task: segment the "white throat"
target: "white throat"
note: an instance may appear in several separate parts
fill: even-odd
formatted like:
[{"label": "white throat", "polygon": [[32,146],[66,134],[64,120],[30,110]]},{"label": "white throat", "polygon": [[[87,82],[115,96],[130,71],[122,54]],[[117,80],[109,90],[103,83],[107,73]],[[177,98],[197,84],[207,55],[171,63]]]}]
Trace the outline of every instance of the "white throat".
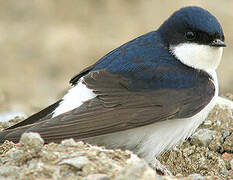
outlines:
[{"label": "white throat", "polygon": [[195,43],[183,43],[176,46],[171,46],[170,49],[171,53],[184,64],[194,68],[204,70],[213,69],[215,70],[218,66],[221,60],[223,49],[222,47],[213,47],[206,45],[202,45]]}]

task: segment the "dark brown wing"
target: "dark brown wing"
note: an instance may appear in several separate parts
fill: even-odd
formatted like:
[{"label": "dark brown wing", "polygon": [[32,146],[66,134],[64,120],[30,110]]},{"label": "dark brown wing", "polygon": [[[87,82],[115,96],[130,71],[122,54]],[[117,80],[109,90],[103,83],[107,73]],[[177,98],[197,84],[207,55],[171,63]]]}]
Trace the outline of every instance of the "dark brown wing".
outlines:
[{"label": "dark brown wing", "polygon": [[0,134],[1,142],[7,139],[9,140],[18,141],[21,134],[26,131],[39,132],[46,142],[55,141],[59,141],[65,138],[74,138],[79,139],[106,134],[142,126],[169,119],[182,118],[186,118],[194,115],[204,108],[210,101],[214,95],[215,89],[214,85],[208,76],[200,85],[195,87],[182,89],[166,89],[148,90],[144,89],[135,91],[130,88],[128,80],[118,75],[112,74],[104,70],[91,72],[88,75],[84,76],[84,83],[95,92],[98,96],[91,100],[86,102],[80,107],[51,119],[25,127],[18,128],[13,131],[11,130],[7,133],[3,131],[4,135]]},{"label": "dark brown wing", "polygon": [[52,113],[58,106],[61,101],[62,100],[60,100],[55,103],[51,105],[40,111],[39,112],[32,115],[28,118],[6,129],[7,130],[14,129],[19,127],[29,125],[34,123],[44,121],[42,120],[50,119],[52,117]]}]

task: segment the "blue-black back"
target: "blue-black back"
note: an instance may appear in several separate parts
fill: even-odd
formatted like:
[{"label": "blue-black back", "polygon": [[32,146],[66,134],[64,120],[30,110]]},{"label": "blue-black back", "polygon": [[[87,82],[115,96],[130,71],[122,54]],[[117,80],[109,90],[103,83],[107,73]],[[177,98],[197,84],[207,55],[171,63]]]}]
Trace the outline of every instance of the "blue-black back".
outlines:
[{"label": "blue-black back", "polygon": [[[118,74],[123,76],[130,80],[130,86],[133,89],[150,89],[173,88],[187,88],[197,86],[199,85],[202,78],[206,79],[206,73],[205,75],[194,69],[185,65],[178,60],[171,54],[169,52],[168,48],[167,43],[163,41],[157,31],[153,31],[137,38],[117,48],[106,55],[99,60],[88,72],[101,70],[103,69],[114,74]],[[75,76],[71,82],[71,83],[75,84],[80,77],[79,75]]]}]

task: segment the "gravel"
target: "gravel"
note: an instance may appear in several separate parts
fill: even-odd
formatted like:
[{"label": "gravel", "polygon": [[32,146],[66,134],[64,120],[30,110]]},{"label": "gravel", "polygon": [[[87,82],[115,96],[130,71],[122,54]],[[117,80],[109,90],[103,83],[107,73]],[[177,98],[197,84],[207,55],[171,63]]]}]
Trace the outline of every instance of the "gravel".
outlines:
[{"label": "gravel", "polygon": [[190,141],[191,145],[194,145],[203,146],[207,147],[213,138],[213,135],[217,133],[214,131],[212,131],[208,129],[200,129],[198,130],[190,137]]},{"label": "gravel", "polygon": [[233,118],[232,114],[233,110],[233,102],[229,100],[219,99],[218,103],[209,115],[208,117],[190,138],[183,143],[180,143],[174,150],[170,150],[162,154],[158,159],[164,165],[175,175],[180,174],[184,176],[188,176],[191,174],[199,174],[205,177],[209,176],[212,177],[216,177],[219,179],[233,178],[233,170],[231,164],[233,157]]}]

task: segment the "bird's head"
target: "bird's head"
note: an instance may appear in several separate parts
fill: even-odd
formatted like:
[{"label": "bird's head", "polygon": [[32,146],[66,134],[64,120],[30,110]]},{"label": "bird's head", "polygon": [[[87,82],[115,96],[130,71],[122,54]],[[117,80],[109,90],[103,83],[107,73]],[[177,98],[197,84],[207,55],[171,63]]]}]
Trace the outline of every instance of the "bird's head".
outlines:
[{"label": "bird's head", "polygon": [[225,47],[223,30],[220,24],[216,18],[206,10],[199,7],[192,6],[183,8],[173,13],[161,26],[158,31],[167,44],[170,51],[173,55],[183,63],[194,68],[199,69],[205,70],[210,69],[216,69],[218,66],[222,57],[223,47]]}]

